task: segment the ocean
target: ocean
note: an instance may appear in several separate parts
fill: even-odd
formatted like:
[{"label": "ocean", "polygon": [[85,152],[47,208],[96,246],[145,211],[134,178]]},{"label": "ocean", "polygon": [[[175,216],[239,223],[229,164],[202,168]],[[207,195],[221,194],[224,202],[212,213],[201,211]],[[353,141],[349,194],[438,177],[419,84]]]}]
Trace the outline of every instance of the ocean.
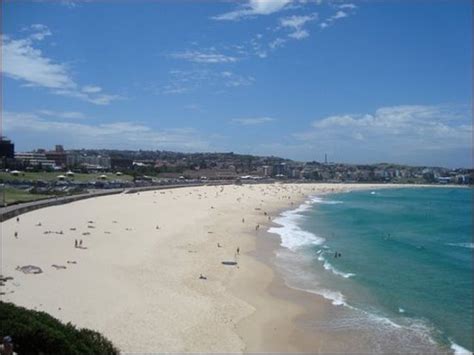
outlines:
[{"label": "ocean", "polygon": [[312,197],[296,209],[284,212],[273,221],[278,225],[268,231],[280,235],[282,248],[277,251],[276,262],[289,286],[321,295],[332,302],[340,311],[333,313],[330,319],[316,320],[310,326],[329,331],[342,331],[354,328],[368,335],[363,338],[374,352],[429,352],[446,351],[460,354],[473,351],[473,289],[472,188],[411,188],[364,190]]}]

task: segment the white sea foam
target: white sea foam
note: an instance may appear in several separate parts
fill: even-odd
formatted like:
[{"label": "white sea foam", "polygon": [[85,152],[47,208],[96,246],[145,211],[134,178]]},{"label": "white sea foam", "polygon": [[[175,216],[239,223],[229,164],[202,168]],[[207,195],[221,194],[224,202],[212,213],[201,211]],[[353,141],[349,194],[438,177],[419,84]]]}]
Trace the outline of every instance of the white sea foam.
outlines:
[{"label": "white sea foam", "polygon": [[399,313],[405,313],[405,310],[402,308],[400,308],[398,309]]},{"label": "white sea foam", "polygon": [[321,260],[318,256],[318,260],[323,261],[323,266],[325,269],[330,271],[336,275],[340,276],[344,278],[349,278],[355,276],[355,274],[353,273],[345,273],[338,270],[335,267],[322,257],[321,256]]},{"label": "white sea foam", "polygon": [[461,247],[467,248],[474,249],[474,243],[446,243],[447,245]]},{"label": "white sea foam", "polygon": [[[342,306],[355,311],[360,312],[371,321],[367,323],[378,325],[378,330],[381,325],[390,332],[399,330],[406,334],[424,338],[434,344],[434,340],[431,338],[429,328],[424,324],[417,322],[405,325],[398,324],[386,317],[354,307],[348,304],[345,297],[341,292],[328,289],[320,286],[318,280],[313,278],[310,273],[308,274],[303,266],[298,266],[301,262],[305,263],[304,258],[304,253],[293,254],[294,252],[307,245],[320,245],[320,249],[317,253],[317,259],[323,263],[324,268],[343,278],[349,278],[355,275],[351,273],[345,273],[338,270],[324,258],[325,249],[329,249],[326,245],[322,245],[325,239],[307,231],[302,230],[298,225],[305,217],[302,213],[311,208],[311,205],[319,203],[335,204],[342,203],[341,201],[335,201],[325,200],[319,197],[314,197],[293,210],[284,212],[277,218],[273,221],[280,226],[269,228],[269,232],[278,234],[281,239],[282,253],[277,254],[278,259],[283,260],[283,268],[290,273],[285,276],[285,281],[289,287],[319,295],[328,300],[335,306]],[[404,310],[400,307],[399,312],[404,314]]]},{"label": "white sea foam", "polygon": [[279,235],[281,239],[281,246],[294,251],[306,245],[321,245],[325,240],[325,239],[302,229],[297,225],[304,217],[301,213],[311,208],[312,200],[305,202],[296,209],[284,212],[273,221],[281,227],[273,227],[269,229],[269,233],[275,233]]},{"label": "white sea foam", "polygon": [[332,301],[332,304],[337,306],[342,305],[347,306],[346,300],[343,294],[337,291],[327,290],[328,289],[323,289],[319,291],[319,294],[325,298]]},{"label": "white sea foam", "polygon": [[[374,311],[366,310],[349,304],[344,294],[336,290],[332,290],[322,286],[317,275],[307,271],[311,268],[306,264],[311,262],[311,256],[303,253],[295,253],[290,250],[285,248],[280,250],[277,254],[278,264],[282,271],[284,276],[285,282],[289,287],[310,293],[318,295],[328,300],[335,306],[342,306],[357,313],[353,314],[357,319],[353,321],[347,321],[347,317],[333,319],[331,323],[336,322],[337,327],[353,328],[354,327],[359,328],[364,327],[368,330],[380,331],[392,337],[409,337],[411,343],[419,345],[421,350],[421,344],[431,344],[435,346],[435,342],[431,336],[432,330],[429,326],[422,321],[418,320],[413,320],[404,317],[399,319],[401,323],[393,320]],[[317,260],[324,261],[324,257],[320,253]],[[412,352],[420,352],[418,347],[414,347]]]},{"label": "white sea foam", "polygon": [[330,301],[333,305],[338,306],[342,305],[351,308],[353,308],[346,303],[346,300],[344,296],[341,292],[329,290],[327,289],[304,289],[296,287],[292,287],[292,288],[311,293],[319,295],[326,299]]},{"label": "white sea foam", "polygon": [[390,319],[386,317],[382,316],[372,313],[359,309],[358,310],[363,313],[367,316],[367,317],[373,321],[378,322],[376,323],[381,323],[388,326],[399,329],[403,327]]},{"label": "white sea foam", "polygon": [[474,354],[470,351],[457,344],[452,341],[451,342],[451,348],[453,351],[455,355],[471,355]]},{"label": "white sea foam", "polygon": [[332,200],[327,200],[320,197],[314,196],[310,199],[310,203],[324,204],[328,204],[332,205],[336,204],[340,204],[344,203],[342,201]]}]

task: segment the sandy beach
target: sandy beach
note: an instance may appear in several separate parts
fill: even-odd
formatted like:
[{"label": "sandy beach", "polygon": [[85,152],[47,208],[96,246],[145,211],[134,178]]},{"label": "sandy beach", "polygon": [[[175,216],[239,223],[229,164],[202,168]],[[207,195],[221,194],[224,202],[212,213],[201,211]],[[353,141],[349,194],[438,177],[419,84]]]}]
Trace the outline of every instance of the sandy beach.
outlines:
[{"label": "sandy beach", "polygon": [[[295,320],[310,313],[313,317],[331,312],[334,307],[321,297],[288,288],[268,261],[279,244],[278,238],[265,232],[280,211],[299,205],[310,195],[361,189],[373,189],[392,185],[308,184],[274,184],[270,185],[238,185],[193,187],[100,197],[34,211],[4,222],[1,227],[2,275],[14,277],[2,289],[2,300],[33,309],[44,311],[63,321],[100,331],[124,352],[172,352],[343,351],[354,350],[357,334],[349,334],[346,342],[326,334],[308,334],[297,326]],[[40,267],[42,272],[37,274],[25,273],[17,268],[29,265]],[[82,241],[82,247],[75,247],[75,240]]]}]

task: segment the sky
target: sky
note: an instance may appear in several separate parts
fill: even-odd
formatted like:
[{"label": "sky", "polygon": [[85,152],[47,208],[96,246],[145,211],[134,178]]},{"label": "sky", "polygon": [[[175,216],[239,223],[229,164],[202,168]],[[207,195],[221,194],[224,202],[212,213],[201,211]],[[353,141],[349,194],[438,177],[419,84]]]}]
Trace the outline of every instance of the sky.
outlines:
[{"label": "sky", "polygon": [[50,149],[61,143],[66,149],[95,148],[166,150],[189,152],[230,152],[260,155],[273,155],[301,161],[323,161],[325,153],[332,162],[365,164],[382,162],[447,167],[472,167],[472,5],[470,0],[358,0],[248,0],[240,1],[196,0],[192,1],[87,0],[8,0],[2,2],[2,134],[13,140],[18,152],[40,148]]}]

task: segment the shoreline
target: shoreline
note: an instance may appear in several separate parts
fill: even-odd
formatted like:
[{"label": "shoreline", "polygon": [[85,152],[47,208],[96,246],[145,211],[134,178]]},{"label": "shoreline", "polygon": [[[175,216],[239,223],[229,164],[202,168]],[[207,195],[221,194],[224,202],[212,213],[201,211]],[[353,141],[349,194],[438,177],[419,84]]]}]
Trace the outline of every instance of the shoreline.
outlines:
[{"label": "shoreline", "polygon": [[[283,244],[283,238],[277,231],[268,231],[274,228],[286,227],[288,225],[271,222],[266,229],[267,238],[258,239],[259,251],[254,253],[254,257],[270,267],[276,275],[265,291],[271,296],[285,300],[299,307],[299,311],[294,313],[291,321],[293,325],[290,339],[297,352],[314,352],[316,348],[318,352],[363,353],[370,349],[374,349],[374,344],[370,345],[371,331],[359,331],[354,328],[343,332],[336,336],[326,331],[317,332],[313,328],[308,331],[307,326],[317,320],[332,318],[337,314],[348,311],[344,298],[340,301],[336,298],[328,297],[315,290],[305,289],[288,283],[280,265],[277,265],[277,254],[282,251],[289,251]],[[400,186],[371,186],[360,186],[342,191],[319,193],[307,196],[301,200],[299,205],[279,211],[278,216],[285,212],[297,211],[311,201],[313,197],[329,196],[336,196],[342,193],[365,190],[376,190],[385,188],[394,189],[400,188]],[[427,345],[420,345],[421,352],[428,351],[438,353],[470,354],[472,353],[449,339],[449,344],[440,344],[428,334],[430,344],[424,351],[422,347]],[[405,328],[405,326],[394,323],[391,319],[379,318],[385,322],[392,324],[397,328]],[[363,312],[371,316],[379,317],[366,311],[348,306],[351,311]],[[421,186],[417,185],[403,186],[409,188],[430,188],[430,185]],[[378,350],[384,352],[383,347]],[[451,186],[437,186],[441,187],[453,187]],[[324,338],[324,342],[318,341]],[[347,278],[352,275],[343,276]]]},{"label": "shoreline", "polygon": [[[98,191],[74,195],[49,197],[36,200],[10,204],[10,205],[0,207],[0,222],[2,222],[28,212],[38,209],[69,203],[83,199],[93,198],[115,194],[163,190],[167,190],[188,187],[211,186],[218,186],[235,185],[231,182],[205,183],[195,184],[173,185],[164,185],[141,187],[98,190]],[[473,188],[473,185],[467,185],[447,184],[443,185],[435,184],[391,184],[393,185],[413,187],[442,187],[465,188]],[[284,182],[284,184],[304,185],[305,184],[326,184],[324,183],[298,182]],[[268,185],[269,183],[262,183],[257,182],[246,185]],[[359,185],[370,185],[373,183],[356,183]],[[334,183],[334,185],[348,185],[342,182],[340,183]],[[274,184],[279,182],[274,182]]]},{"label": "shoreline", "polygon": [[[367,347],[352,335],[347,333],[342,337],[305,330],[299,323],[305,318],[309,319],[328,318],[336,309],[332,301],[320,295],[288,285],[275,262],[277,251],[283,249],[281,236],[274,232],[270,232],[269,228],[281,226],[274,222],[275,217],[280,217],[282,213],[295,210],[306,203],[311,197],[339,193],[345,193],[356,190],[364,190],[390,188],[397,188],[392,186],[367,184],[346,186],[341,190],[336,192],[331,188],[326,191],[308,193],[298,198],[296,203],[290,206],[274,209],[272,213],[273,217],[271,222],[265,222],[265,229],[263,233],[255,237],[256,243],[255,249],[250,252],[250,256],[271,270],[271,277],[264,285],[259,287],[260,298],[273,299],[282,304],[277,310],[280,322],[275,322],[274,317],[270,316],[271,312],[275,312],[275,303],[271,306],[260,304],[257,310],[238,324],[238,331],[247,344],[246,351],[251,352],[273,351],[278,352],[301,352],[305,353],[320,352],[335,352],[342,353],[367,351]],[[264,331],[256,337],[254,328],[256,324]],[[255,294],[254,298],[244,299],[250,303],[255,302]],[[262,342],[262,339],[272,339],[272,342]],[[269,344],[275,346],[269,348]]]},{"label": "shoreline", "polygon": [[[21,221],[8,220],[2,223],[2,275],[15,277],[13,281],[2,288],[4,300],[32,309],[43,310],[61,320],[100,331],[109,338],[124,352],[137,351],[203,351],[312,351],[318,349],[349,350],[340,340],[327,334],[308,334],[298,329],[299,316],[306,313],[308,304],[313,315],[330,316],[333,305],[322,297],[288,287],[276,268],[267,263],[279,245],[277,238],[269,238],[263,226],[268,224],[268,215],[274,218],[284,211],[295,208],[312,194],[332,193],[336,190],[390,188],[408,187],[408,185],[277,184],[265,185],[238,185],[206,186],[118,195],[80,201],[30,212],[20,216]],[[29,264],[40,266],[44,273],[37,275],[23,274],[15,270],[16,266]],[[84,239],[86,250],[73,248],[75,238]],[[51,264],[61,264],[68,268],[63,270],[52,269]],[[224,261],[236,261],[237,265],[224,265]],[[198,279],[201,273],[207,280]],[[77,264],[65,263],[74,260]],[[18,238],[12,236],[18,231]]]}]

